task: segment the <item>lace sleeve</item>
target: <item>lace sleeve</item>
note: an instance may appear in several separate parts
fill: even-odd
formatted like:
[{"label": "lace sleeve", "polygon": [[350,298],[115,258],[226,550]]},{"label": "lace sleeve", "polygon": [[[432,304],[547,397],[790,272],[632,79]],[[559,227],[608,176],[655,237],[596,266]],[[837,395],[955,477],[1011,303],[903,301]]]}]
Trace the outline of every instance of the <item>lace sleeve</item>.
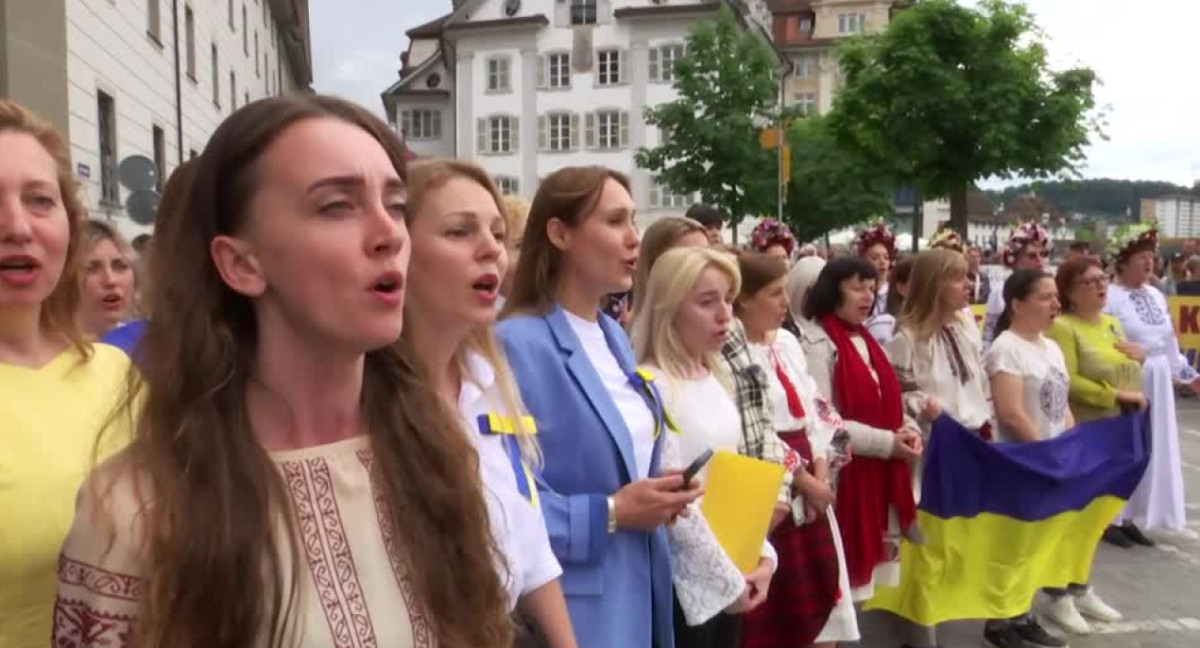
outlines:
[{"label": "lace sleeve", "polygon": [[689,626],[702,624],[724,610],[736,601],[746,587],[745,577],[721,547],[699,508],[693,505],[689,517],[679,517],[668,533],[671,555],[672,577],[675,588],[675,594]]}]

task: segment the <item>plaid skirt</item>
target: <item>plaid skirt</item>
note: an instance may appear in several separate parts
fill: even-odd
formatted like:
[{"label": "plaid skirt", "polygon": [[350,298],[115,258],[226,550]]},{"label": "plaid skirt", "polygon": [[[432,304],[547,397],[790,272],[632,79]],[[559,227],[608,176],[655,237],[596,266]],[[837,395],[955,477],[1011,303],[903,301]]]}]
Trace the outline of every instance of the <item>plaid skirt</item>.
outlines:
[{"label": "plaid skirt", "polygon": [[[779,557],[779,563],[772,579],[768,598],[760,607],[744,616],[741,648],[797,648],[812,644],[826,624],[839,596],[839,563],[830,520],[823,514],[815,520],[797,527],[789,516],[771,533],[770,540]],[[787,443],[811,461],[811,456],[806,437],[801,442],[794,438],[804,433],[788,433],[779,435]]]}]

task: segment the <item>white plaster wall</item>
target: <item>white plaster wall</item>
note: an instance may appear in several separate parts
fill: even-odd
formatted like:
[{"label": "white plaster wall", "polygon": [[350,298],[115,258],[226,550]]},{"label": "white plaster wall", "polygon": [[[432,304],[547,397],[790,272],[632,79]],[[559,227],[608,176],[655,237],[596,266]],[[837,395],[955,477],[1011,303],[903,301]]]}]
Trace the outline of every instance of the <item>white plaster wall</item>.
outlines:
[{"label": "white plaster wall", "polygon": [[[74,161],[90,168],[90,178],[81,178],[85,201],[94,217],[109,218],[129,237],[150,229],[128,221],[121,206],[101,205],[97,90],[113,97],[116,114],[117,162],[137,153],[153,158],[152,126],[164,130],[167,175],[179,164],[176,129],[174,35],[170,0],[160,0],[160,46],[148,35],[147,0],[67,0],[67,12],[70,139]],[[264,23],[264,0],[234,0],[234,29],[229,28],[227,0],[180,0],[178,21],[181,44],[185,40],[184,6],[194,11],[196,60],[195,81],[188,77],[186,47],[181,47],[183,156],[186,160],[191,149],[201,152],[215,127],[232,112],[229,82],[229,71],[236,73],[237,106],[243,105],[248,94],[250,101],[280,93],[278,72],[282,57],[277,46],[277,31],[271,19]],[[211,45],[215,42],[218,50],[219,107],[213,102]],[[250,32],[248,56],[242,48],[242,8],[244,3]],[[259,34],[258,73],[255,69],[254,32]],[[286,70],[284,88],[298,87]],[[119,188],[122,204],[129,193],[123,186]]]}]

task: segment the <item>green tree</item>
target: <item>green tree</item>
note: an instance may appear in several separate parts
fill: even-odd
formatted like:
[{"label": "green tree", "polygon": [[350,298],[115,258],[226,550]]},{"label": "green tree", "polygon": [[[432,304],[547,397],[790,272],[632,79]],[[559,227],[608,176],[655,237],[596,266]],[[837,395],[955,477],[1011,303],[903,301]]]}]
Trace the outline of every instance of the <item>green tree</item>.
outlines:
[{"label": "green tree", "polygon": [[768,44],[740,25],[730,7],[724,5],[715,21],[702,21],[693,26],[686,40],[686,53],[676,61],[672,72],[678,99],[647,109],[644,119],[667,136],[661,145],[652,149],[640,148],[635,155],[637,164],[655,174],[659,183],[680,194],[699,193],[704,201],[730,212],[734,226],[748,215],[772,214],[776,212],[778,187],[778,153],[760,147],[760,131],[776,119],[777,89],[774,70],[778,62]]},{"label": "green tree", "polygon": [[924,197],[950,197],[953,227],[965,234],[968,190],[974,181],[994,176],[1040,178],[1076,173],[1092,134],[1100,132],[1098,118],[1093,117],[1095,74],[1087,67],[1056,71],[1048,65],[1044,38],[1025,6],[1004,0],[982,0],[977,8],[962,7],[952,0],[923,0],[898,13],[886,31],[878,36],[853,39],[839,48],[839,64],[846,77],[830,117],[841,141],[889,171],[898,183],[913,183]]},{"label": "green tree", "polygon": [[886,177],[859,156],[841,146],[824,117],[810,117],[792,122],[787,132],[791,156],[791,167],[784,213],[785,221],[800,240],[812,240],[827,232],[879,217],[890,217],[893,211],[890,196],[892,187]]}]

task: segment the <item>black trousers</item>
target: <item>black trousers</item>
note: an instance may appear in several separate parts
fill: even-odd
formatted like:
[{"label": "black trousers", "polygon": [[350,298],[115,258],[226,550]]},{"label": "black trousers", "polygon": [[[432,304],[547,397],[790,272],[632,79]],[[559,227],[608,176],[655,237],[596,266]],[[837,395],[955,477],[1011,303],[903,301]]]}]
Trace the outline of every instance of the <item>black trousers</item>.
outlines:
[{"label": "black trousers", "polygon": [[703,624],[696,626],[688,626],[681,608],[677,600],[674,603],[674,627],[676,648],[739,648],[741,637],[741,616],[722,612]]}]

